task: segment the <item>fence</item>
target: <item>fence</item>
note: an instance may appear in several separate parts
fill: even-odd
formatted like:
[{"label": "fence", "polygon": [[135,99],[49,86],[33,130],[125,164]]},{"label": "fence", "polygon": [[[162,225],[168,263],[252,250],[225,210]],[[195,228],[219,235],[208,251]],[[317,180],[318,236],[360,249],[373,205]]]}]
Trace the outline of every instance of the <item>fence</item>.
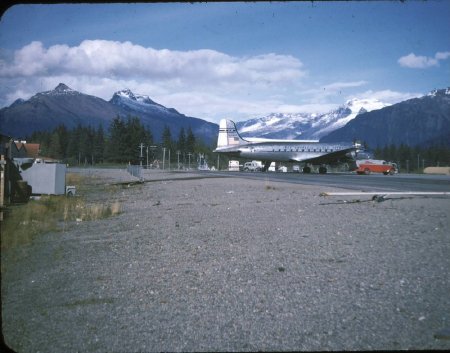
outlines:
[{"label": "fence", "polygon": [[133,165],[129,164],[127,167],[127,172],[133,176],[139,178],[141,181],[142,179],[142,167],[139,165]]}]

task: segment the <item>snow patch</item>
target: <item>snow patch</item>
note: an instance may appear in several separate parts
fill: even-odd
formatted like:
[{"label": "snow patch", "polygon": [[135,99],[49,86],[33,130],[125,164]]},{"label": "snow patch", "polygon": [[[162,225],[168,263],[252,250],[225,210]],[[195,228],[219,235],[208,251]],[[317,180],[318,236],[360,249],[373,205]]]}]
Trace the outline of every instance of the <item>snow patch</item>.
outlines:
[{"label": "snow patch", "polygon": [[335,110],[324,114],[310,113],[293,113],[289,114],[277,113],[273,113],[264,117],[252,119],[242,122],[237,123],[238,131],[245,137],[251,136],[290,139],[297,139],[301,136],[302,139],[319,139],[332,131],[344,126],[350,121],[354,119],[357,115],[383,108],[389,105],[376,99],[355,99],[347,100],[347,102]]}]

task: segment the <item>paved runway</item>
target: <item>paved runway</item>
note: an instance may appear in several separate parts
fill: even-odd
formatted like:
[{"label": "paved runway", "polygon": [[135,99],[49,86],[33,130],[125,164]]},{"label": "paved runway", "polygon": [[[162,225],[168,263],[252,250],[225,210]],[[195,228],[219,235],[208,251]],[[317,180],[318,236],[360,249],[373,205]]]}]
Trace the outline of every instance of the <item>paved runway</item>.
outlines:
[{"label": "paved runway", "polygon": [[450,176],[442,175],[410,174],[398,174],[391,176],[386,176],[381,174],[363,175],[359,175],[347,173],[311,174],[260,172],[213,172],[216,174],[221,174],[229,176],[243,177],[253,179],[262,179],[274,181],[314,185],[320,185],[367,192],[372,191],[391,191],[404,192],[408,191],[419,192],[450,192]]}]

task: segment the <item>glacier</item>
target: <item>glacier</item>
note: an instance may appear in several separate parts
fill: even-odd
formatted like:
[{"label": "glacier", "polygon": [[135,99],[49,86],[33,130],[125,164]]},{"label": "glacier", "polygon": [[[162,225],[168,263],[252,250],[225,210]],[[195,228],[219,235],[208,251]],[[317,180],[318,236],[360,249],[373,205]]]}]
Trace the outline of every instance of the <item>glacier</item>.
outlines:
[{"label": "glacier", "polygon": [[236,122],[237,129],[243,137],[255,137],[281,139],[319,139],[333,131],[344,126],[358,115],[375,110],[381,109],[391,104],[381,102],[377,99],[359,99],[355,98],[348,101],[334,110],[323,114],[313,113],[292,113],[288,114],[282,113],[273,113],[263,117],[250,119],[245,121]]}]

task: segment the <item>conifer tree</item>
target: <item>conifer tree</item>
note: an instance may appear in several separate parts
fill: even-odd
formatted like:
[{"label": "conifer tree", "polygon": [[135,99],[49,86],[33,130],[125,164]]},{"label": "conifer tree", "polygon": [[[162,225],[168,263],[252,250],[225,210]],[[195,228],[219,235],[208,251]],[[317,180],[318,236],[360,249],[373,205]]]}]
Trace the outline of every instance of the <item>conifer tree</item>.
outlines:
[{"label": "conifer tree", "polygon": [[166,125],[165,125],[163,130],[162,137],[162,146],[168,149],[171,149],[172,145],[172,139],[171,132],[170,128]]},{"label": "conifer tree", "polygon": [[194,135],[190,126],[189,126],[186,139],[186,151],[192,153],[195,151],[195,144],[196,140]]},{"label": "conifer tree", "polygon": [[125,152],[126,140],[125,142],[126,134],[125,124],[119,116],[116,116],[111,123],[109,130],[109,138],[107,146],[107,156],[108,160],[115,162],[126,162]]},{"label": "conifer tree", "polygon": [[178,137],[177,145],[177,149],[182,152],[184,152],[186,148],[186,136],[185,131],[183,127],[181,127]]},{"label": "conifer tree", "polygon": [[60,137],[57,130],[54,130],[51,136],[50,142],[48,150],[49,157],[56,159],[60,159],[64,156],[62,151]]}]

